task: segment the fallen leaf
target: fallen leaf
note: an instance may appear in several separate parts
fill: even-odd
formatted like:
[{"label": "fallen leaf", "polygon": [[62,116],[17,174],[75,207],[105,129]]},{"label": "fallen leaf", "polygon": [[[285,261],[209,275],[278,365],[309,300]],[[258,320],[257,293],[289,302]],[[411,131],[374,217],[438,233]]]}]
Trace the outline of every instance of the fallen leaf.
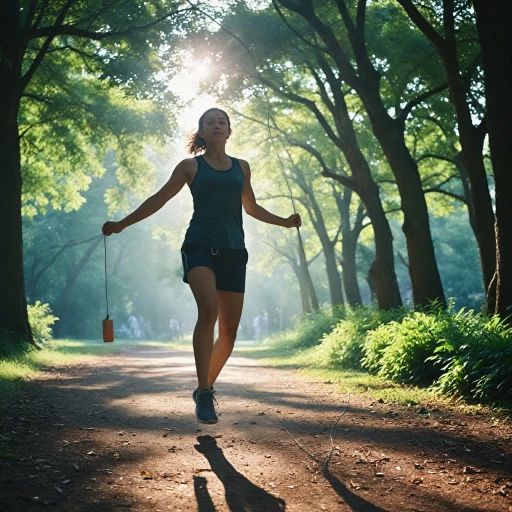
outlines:
[{"label": "fallen leaf", "polygon": [[478,469],[470,466],[466,466],[463,470],[463,473],[468,474],[472,474],[485,473],[488,472],[484,469]]},{"label": "fallen leaf", "polygon": [[63,493],[63,492],[62,488],[55,486],[55,488],[59,493]]},{"label": "fallen leaf", "polygon": [[505,496],[507,496],[507,490],[505,485],[503,485],[497,492],[502,495]]},{"label": "fallen leaf", "polygon": [[355,482],[352,480],[350,480],[350,485],[353,489],[357,489],[356,490],[361,488],[361,485],[360,484]]},{"label": "fallen leaf", "polygon": [[119,454],[118,453],[114,453],[113,456],[113,458],[119,458]]},{"label": "fallen leaf", "polygon": [[88,454],[86,455],[91,456],[96,456],[97,454],[93,451],[92,450],[86,453]]},{"label": "fallen leaf", "polygon": [[140,473],[144,480],[151,480],[152,478],[152,477],[147,471],[143,470],[139,472]]},{"label": "fallen leaf", "polygon": [[384,473],[380,472],[376,473],[376,476],[379,477],[384,477],[385,475]]}]

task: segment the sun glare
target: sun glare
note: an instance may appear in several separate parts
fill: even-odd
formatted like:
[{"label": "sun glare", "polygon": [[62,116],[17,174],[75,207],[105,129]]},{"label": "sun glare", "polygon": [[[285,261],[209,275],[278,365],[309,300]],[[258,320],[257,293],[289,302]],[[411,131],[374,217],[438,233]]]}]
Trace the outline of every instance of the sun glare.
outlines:
[{"label": "sun glare", "polygon": [[193,73],[201,80],[207,78],[210,72],[209,66],[205,63],[199,63],[193,67]]},{"label": "sun glare", "polygon": [[182,132],[186,133],[194,129],[198,118],[205,110],[217,104],[213,95],[199,93],[199,86],[202,80],[206,79],[210,73],[210,66],[207,62],[190,60],[187,67],[172,78],[169,85],[171,90],[178,96],[184,107],[179,118],[178,123]]}]

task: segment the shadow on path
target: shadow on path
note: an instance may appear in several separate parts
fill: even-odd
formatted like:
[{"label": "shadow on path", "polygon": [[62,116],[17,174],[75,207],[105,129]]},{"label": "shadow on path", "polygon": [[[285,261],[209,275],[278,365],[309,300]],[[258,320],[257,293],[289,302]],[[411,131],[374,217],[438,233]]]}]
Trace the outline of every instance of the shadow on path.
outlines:
[{"label": "shadow on path", "polygon": [[[213,437],[207,435],[197,437],[199,444],[194,446],[196,450],[204,455],[208,461],[212,469],[224,486],[226,502],[231,512],[280,512],[286,509],[285,502],[257,486],[236,470],[226,458]],[[206,512],[214,509],[205,484],[206,480],[196,483],[201,477],[194,479],[194,486],[200,512]]]},{"label": "shadow on path", "polygon": [[352,511],[357,512],[387,512],[387,510],[373,504],[350,491],[343,482],[333,475],[328,468],[323,469],[322,474],[332,487],[335,492],[342,498]]},{"label": "shadow on path", "polygon": [[194,490],[197,502],[198,508],[198,512],[216,512],[216,510],[211,497],[208,490],[207,486],[207,482],[206,478],[199,476],[193,476],[194,484]]}]

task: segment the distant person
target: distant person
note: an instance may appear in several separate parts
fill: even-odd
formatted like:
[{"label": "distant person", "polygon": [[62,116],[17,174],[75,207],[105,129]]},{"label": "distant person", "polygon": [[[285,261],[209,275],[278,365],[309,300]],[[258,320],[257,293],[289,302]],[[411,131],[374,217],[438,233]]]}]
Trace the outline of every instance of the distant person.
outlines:
[{"label": "distant person", "polygon": [[171,334],[171,339],[173,340],[177,339],[181,337],[180,325],[178,319],[174,316],[172,316],[169,322],[169,327]]},{"label": "distant person", "polygon": [[260,339],[262,334],[261,325],[261,314],[258,314],[253,320],[253,325],[254,339],[256,340]]},{"label": "distant person", "polygon": [[140,339],[141,335],[140,329],[139,322],[136,316],[133,313],[129,315],[128,320],[128,324],[132,338],[139,339]]},{"label": "distant person", "polygon": [[268,336],[269,329],[268,331],[269,317],[268,312],[264,309],[263,308],[261,315],[261,328],[263,338]]},{"label": "distant person", "polygon": [[[187,184],[193,196],[194,212],[181,251],[184,274],[183,281],[189,284],[197,304],[198,317],[193,336],[193,346],[199,387],[192,394],[196,407],[195,411],[197,420],[202,423],[216,423],[218,419],[215,410],[213,385],[233,350],[244,301],[246,269],[248,254],[245,247],[242,223],[242,205],[248,214],[260,221],[288,228],[299,227],[301,223],[300,214],[294,214],[286,218],[276,216],[257,204],[251,184],[251,171],[248,162],[227,155],[225,149],[226,143],[232,132],[230,119],[226,111],[213,107],[201,115],[197,129],[190,137],[187,149],[196,157],[183,160],[177,165],[168,181],[161,189],[125,218],[118,222],[107,221],[101,229],[106,236],[122,232],[125,228],[150,216],[161,208]],[[218,318],[219,324],[219,335],[214,345],[214,328]]]}]

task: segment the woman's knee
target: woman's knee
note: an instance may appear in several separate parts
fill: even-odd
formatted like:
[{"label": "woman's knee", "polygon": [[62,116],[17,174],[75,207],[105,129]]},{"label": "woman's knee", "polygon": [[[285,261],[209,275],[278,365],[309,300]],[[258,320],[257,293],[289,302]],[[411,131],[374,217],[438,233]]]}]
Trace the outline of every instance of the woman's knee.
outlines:
[{"label": "woman's knee", "polygon": [[236,330],[234,331],[230,331],[224,332],[219,335],[219,341],[221,342],[228,347],[233,348],[234,345],[236,340],[237,334]]},{"label": "woman's knee", "polygon": [[199,321],[204,322],[211,323],[215,324],[218,314],[218,308],[217,304],[215,300],[206,300],[198,304],[198,317]]}]

